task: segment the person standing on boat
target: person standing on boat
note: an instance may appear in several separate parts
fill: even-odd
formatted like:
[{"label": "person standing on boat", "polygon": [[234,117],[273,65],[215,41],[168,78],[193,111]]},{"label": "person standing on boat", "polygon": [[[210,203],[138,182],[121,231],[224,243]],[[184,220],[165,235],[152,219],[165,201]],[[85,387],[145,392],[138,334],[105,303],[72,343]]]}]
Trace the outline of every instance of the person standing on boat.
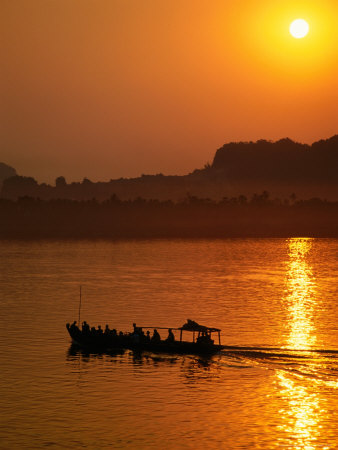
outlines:
[{"label": "person standing on boat", "polygon": [[90,328],[86,321],[85,320],[82,324],[82,333],[86,335],[88,335],[90,331]]}]

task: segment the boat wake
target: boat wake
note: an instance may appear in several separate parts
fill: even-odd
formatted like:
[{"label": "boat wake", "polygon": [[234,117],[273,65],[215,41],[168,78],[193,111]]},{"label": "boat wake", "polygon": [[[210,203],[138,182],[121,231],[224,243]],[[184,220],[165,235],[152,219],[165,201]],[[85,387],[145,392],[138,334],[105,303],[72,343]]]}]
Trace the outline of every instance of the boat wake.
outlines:
[{"label": "boat wake", "polygon": [[259,367],[275,371],[277,370],[287,372],[297,377],[308,378],[320,383],[324,383],[331,387],[338,388],[338,350],[324,349],[317,350],[299,349],[296,350],[283,348],[243,347],[225,347],[220,354],[219,363],[228,366],[235,363],[236,365],[250,367]]}]

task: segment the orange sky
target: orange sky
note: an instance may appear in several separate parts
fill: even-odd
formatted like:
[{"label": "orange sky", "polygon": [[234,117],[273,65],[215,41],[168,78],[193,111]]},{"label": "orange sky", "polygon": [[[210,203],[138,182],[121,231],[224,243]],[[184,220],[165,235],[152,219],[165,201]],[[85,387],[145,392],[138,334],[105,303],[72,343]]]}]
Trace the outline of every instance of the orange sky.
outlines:
[{"label": "orange sky", "polygon": [[[93,180],[138,176],[144,173],[185,174],[211,161],[217,148],[231,140],[279,139],[286,136],[307,143],[338,134],[338,0],[305,1],[289,0],[47,0],[1,0],[0,10],[2,35],[0,47],[2,64],[1,77],[1,140],[0,161],[14,166],[20,174],[35,176],[39,181],[53,182],[57,176],[64,175],[68,181],[79,180],[86,176]],[[290,22],[299,17],[306,19],[311,26],[307,38],[296,40],[287,32]]]}]

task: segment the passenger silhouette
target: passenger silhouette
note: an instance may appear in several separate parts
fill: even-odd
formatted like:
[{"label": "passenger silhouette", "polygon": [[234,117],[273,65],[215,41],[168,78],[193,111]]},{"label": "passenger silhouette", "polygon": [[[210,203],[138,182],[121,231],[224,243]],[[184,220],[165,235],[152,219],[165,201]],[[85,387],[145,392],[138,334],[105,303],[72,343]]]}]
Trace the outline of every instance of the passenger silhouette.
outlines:
[{"label": "passenger silhouette", "polygon": [[150,333],[149,329],[146,333],[145,340],[145,342],[149,343],[151,340]]},{"label": "passenger silhouette", "polygon": [[70,326],[70,330],[78,330],[77,321],[74,321]]},{"label": "passenger silhouette", "polygon": [[85,320],[82,324],[82,332],[87,335],[88,333],[89,335],[90,330],[89,326]]},{"label": "passenger silhouette", "polygon": [[197,344],[208,345],[213,345],[214,343],[215,342],[211,339],[211,335],[210,334],[206,332],[202,332],[200,336],[197,339]]},{"label": "passenger silhouette", "polygon": [[157,329],[154,329],[153,335],[151,339],[151,342],[156,343],[160,342],[161,340],[160,334],[158,333]]},{"label": "passenger silhouette", "polygon": [[166,342],[171,343],[175,341],[175,337],[172,331],[172,329],[169,329],[168,332],[168,336],[166,340]]}]

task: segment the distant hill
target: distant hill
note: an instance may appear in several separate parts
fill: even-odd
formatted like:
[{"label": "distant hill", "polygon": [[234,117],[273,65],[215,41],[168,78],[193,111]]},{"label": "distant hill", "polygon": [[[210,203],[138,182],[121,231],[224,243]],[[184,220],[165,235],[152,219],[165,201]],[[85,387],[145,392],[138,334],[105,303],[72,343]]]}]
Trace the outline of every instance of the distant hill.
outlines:
[{"label": "distant hill", "polygon": [[263,140],[251,142],[228,143],[216,151],[213,163],[184,176],[144,175],[137,178],[111,180],[107,182],[93,182],[85,177],[81,183],[75,182],[69,183],[61,176],[56,179],[55,186],[39,184],[31,177],[12,176],[4,181],[1,193],[2,197],[12,199],[28,196],[45,200],[56,199],[90,200],[94,198],[100,201],[105,200],[115,195],[122,200],[138,198],[179,201],[189,196],[219,200],[225,197],[235,197],[241,194],[251,196],[264,190],[269,192],[271,197],[285,198],[291,196],[305,199],[316,197],[325,198],[329,200],[338,200],[338,134],[326,140],[321,140],[310,145],[295,142],[287,138],[274,142]]},{"label": "distant hill", "polygon": [[10,166],[4,163],[0,162],[0,189],[1,189],[3,182],[6,179],[16,175],[16,170]]},{"label": "distant hill", "polygon": [[212,169],[228,179],[243,180],[247,181],[261,179],[284,182],[296,181],[311,182],[330,182],[337,183],[338,179],[338,134],[329,139],[316,142],[311,145],[297,143],[289,139],[282,139],[276,142],[271,142],[263,140],[252,142],[229,143],[217,150],[212,165]]}]

